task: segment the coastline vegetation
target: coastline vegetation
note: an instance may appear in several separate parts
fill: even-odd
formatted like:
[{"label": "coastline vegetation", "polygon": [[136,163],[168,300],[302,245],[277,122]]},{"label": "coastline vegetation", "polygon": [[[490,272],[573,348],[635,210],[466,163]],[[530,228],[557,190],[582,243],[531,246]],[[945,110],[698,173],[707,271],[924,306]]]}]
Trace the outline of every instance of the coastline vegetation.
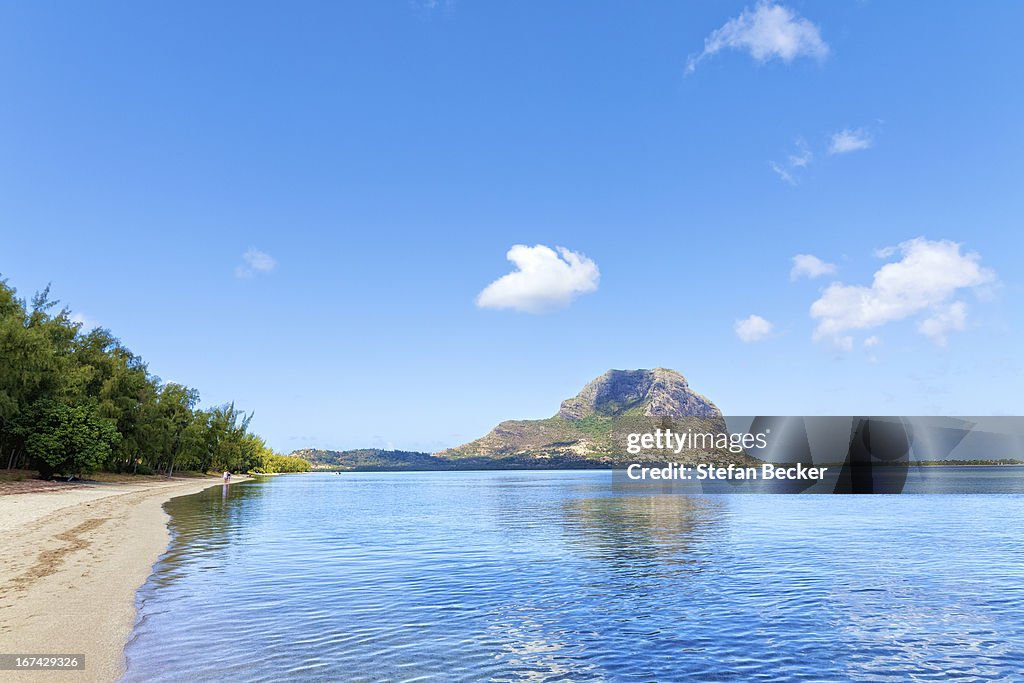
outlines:
[{"label": "coastline vegetation", "polygon": [[37,470],[43,479],[57,475],[79,475],[99,470],[122,473],[173,475],[176,471],[223,471],[269,473],[308,471],[309,463],[301,458],[277,454],[248,429],[252,416],[237,409],[233,403],[205,409],[199,408],[199,392],[175,382],[165,382],[150,372],[146,363],[103,327],[88,331],[50,296],[49,286],[26,303],[6,281],[0,278],[0,468]]}]

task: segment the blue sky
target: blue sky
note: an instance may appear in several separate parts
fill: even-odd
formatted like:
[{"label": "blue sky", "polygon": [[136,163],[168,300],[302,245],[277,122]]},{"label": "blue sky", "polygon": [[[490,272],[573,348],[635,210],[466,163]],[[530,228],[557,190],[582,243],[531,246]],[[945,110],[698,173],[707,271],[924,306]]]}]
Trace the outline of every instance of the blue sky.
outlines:
[{"label": "blue sky", "polygon": [[[1021,277],[1024,158],[1024,47],[1016,36],[1024,11],[1019,3],[913,5],[875,2],[711,3],[418,3],[403,0],[366,3],[0,3],[0,273],[25,296],[46,285],[88,324],[108,326],[162,378],[197,387],[207,405],[233,400],[256,415],[252,425],[276,448],[377,446],[434,450],[476,438],[502,419],[546,417],[590,379],[610,368],[673,367],[730,414],[1021,414]],[[505,256],[514,245],[525,272],[491,285],[517,268]]]}]

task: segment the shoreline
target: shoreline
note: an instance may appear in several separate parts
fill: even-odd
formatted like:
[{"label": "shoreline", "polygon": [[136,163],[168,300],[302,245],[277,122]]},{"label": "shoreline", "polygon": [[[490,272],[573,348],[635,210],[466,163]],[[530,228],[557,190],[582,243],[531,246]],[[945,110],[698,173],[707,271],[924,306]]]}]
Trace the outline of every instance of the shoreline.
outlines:
[{"label": "shoreline", "polygon": [[[609,471],[624,470],[631,462],[625,461],[612,467],[546,468],[516,468],[512,467],[504,468],[426,469],[403,468],[399,469],[371,468],[347,469],[315,468],[299,474],[326,473],[350,474],[355,473],[418,473],[441,472],[447,473],[504,471],[517,472],[552,472]],[[1024,463],[996,463],[988,462],[966,463],[947,463],[932,461],[911,461],[906,463],[896,463],[891,466],[932,468],[936,467],[984,467],[989,468],[1012,467],[1024,467]],[[842,468],[845,463],[840,461],[828,463],[812,463],[817,467]],[[653,461],[637,461],[636,464],[655,466],[673,464]],[[261,476],[278,476],[276,475],[257,475]]]},{"label": "shoreline", "polygon": [[[4,671],[0,676],[6,681],[115,681],[125,672],[124,648],[135,626],[137,592],[151,574],[153,565],[166,550],[171,538],[163,505],[172,498],[191,494],[222,483],[218,476],[110,484],[85,484],[66,488],[0,496],[0,641],[5,654],[85,654],[85,669],[60,671]],[[237,476],[232,483],[248,480]]]}]

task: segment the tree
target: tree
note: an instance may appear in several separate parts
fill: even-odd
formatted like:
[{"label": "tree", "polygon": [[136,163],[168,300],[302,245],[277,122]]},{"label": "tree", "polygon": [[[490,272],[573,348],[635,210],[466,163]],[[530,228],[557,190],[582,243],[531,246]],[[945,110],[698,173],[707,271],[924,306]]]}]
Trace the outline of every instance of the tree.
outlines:
[{"label": "tree", "polygon": [[107,330],[99,328],[84,332],[81,324],[73,321],[68,308],[59,308],[48,287],[27,303],[0,277],[0,467],[38,466],[46,478],[56,471],[84,472],[100,467],[121,471],[163,470],[170,476],[177,469],[271,470],[276,467],[301,467],[301,463],[273,464],[274,453],[259,438],[248,431],[252,415],[237,410],[233,403],[199,411],[199,395],[194,389],[161,380],[150,373],[145,363]]},{"label": "tree", "polygon": [[188,429],[194,420],[193,410],[199,399],[197,390],[173,383],[168,383],[161,388],[156,401],[156,428],[162,453],[162,464],[166,464],[168,478],[172,475],[181,455],[192,440],[186,438]]},{"label": "tree", "polygon": [[23,415],[17,428],[24,441],[26,453],[45,479],[57,472],[64,474],[81,474],[95,470],[108,460],[121,438],[113,424],[102,418],[87,406],[70,406],[53,400],[43,399],[33,404]]}]

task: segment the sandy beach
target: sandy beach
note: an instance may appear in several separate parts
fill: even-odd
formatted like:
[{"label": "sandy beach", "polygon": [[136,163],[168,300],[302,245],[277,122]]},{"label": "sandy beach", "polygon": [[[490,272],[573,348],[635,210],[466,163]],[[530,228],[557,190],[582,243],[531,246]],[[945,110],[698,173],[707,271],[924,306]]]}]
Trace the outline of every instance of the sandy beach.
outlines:
[{"label": "sandy beach", "polygon": [[124,672],[123,648],[134,626],[136,591],[146,580],[154,563],[168,546],[169,534],[162,505],[173,497],[193,493],[221,482],[217,477],[200,478],[154,479],[143,482],[100,484],[53,488],[11,495],[0,495],[0,654],[85,654],[85,670],[0,672],[3,681],[114,681]]}]

